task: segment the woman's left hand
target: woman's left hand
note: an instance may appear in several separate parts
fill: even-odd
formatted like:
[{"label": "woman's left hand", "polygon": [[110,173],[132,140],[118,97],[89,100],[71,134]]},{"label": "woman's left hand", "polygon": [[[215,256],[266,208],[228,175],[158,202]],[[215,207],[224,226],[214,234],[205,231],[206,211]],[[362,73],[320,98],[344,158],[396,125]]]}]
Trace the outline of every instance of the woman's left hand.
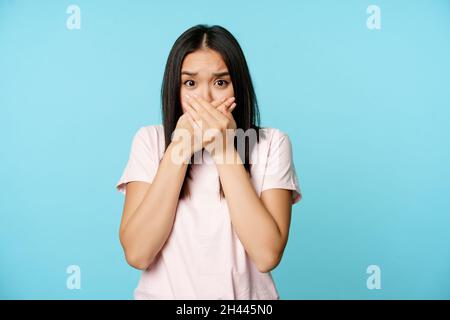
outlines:
[{"label": "woman's left hand", "polygon": [[236,123],[231,112],[237,107],[233,97],[226,99],[222,99],[221,103],[218,107],[216,102],[210,103],[196,95],[190,96],[186,94],[186,105],[187,110],[194,120],[194,122],[201,137],[199,137],[203,147],[215,158],[224,154],[231,148],[234,148],[234,138],[236,131]]}]

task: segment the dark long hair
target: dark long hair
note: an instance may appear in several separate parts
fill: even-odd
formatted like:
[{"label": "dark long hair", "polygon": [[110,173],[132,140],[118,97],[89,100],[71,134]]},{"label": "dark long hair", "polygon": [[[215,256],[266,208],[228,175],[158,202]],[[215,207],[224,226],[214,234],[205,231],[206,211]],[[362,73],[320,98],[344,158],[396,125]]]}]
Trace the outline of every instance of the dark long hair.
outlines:
[{"label": "dark long hair", "polygon": [[[181,68],[185,56],[201,48],[209,48],[219,53],[227,67],[233,84],[236,107],[232,112],[238,129],[242,129],[245,133],[248,129],[255,129],[258,143],[260,138],[260,116],[255,93],[250,74],[244,54],[239,44],[233,35],[226,29],[217,25],[209,26],[201,24],[192,27],[185,31],[175,42],[169,54],[165,69],[161,91],[162,109],[162,116],[165,139],[165,151],[169,145],[178,120],[183,113],[180,100],[181,78]],[[193,161],[193,156],[188,167],[180,194],[180,199],[190,195],[188,181],[192,179],[190,172]],[[249,158],[252,146],[245,139],[245,155],[241,155],[246,172],[251,176]],[[219,176],[220,199],[225,197]],[[236,147],[238,135],[234,142]]]}]

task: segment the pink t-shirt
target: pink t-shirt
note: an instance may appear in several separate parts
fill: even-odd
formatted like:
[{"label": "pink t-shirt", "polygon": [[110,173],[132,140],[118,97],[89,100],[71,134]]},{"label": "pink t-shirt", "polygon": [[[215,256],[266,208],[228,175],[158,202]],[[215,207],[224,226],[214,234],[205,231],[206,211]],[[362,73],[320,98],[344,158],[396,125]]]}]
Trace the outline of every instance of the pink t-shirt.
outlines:
[{"label": "pink t-shirt", "polygon": [[[143,271],[138,286],[133,293],[135,299],[262,299],[280,299],[270,272],[263,273],[258,270],[247,254],[232,226],[226,199],[220,200],[218,172],[215,164],[206,150],[201,164],[192,164],[191,174],[192,178],[189,182],[191,197],[179,201],[172,231],[164,246],[148,269]],[[250,154],[251,172],[251,181],[258,195],[261,196],[262,191],[273,188],[293,189],[292,204],[297,203],[302,197],[292,157],[292,146],[288,135],[275,128],[263,128],[260,141]],[[124,194],[127,181],[137,181],[152,182],[164,153],[164,130],[162,125],[148,125],[140,128],[134,136],[128,162],[116,188]]]}]

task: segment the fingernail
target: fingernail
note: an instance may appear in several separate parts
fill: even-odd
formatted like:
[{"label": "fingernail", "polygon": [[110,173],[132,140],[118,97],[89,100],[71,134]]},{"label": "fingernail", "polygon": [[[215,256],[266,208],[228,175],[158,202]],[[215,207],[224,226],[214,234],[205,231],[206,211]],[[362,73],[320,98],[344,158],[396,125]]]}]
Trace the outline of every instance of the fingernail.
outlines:
[{"label": "fingernail", "polygon": [[189,100],[190,98],[191,97],[187,94],[185,94],[185,98]]}]

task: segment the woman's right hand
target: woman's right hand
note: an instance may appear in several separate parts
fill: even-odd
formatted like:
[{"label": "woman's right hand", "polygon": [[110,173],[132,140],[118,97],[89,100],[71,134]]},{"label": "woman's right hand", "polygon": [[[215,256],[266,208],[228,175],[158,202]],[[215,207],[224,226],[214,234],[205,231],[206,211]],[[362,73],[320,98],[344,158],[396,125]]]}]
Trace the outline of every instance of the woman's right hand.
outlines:
[{"label": "woman's right hand", "polygon": [[[183,151],[186,158],[190,159],[194,153],[202,149],[202,136],[203,132],[196,124],[193,118],[190,113],[186,111],[180,117],[177,122],[177,124],[172,136],[172,140],[181,147]],[[214,107],[218,108],[219,111],[226,112],[225,108],[229,108],[231,104],[225,106],[222,104],[227,98],[212,101],[211,103]]]}]

